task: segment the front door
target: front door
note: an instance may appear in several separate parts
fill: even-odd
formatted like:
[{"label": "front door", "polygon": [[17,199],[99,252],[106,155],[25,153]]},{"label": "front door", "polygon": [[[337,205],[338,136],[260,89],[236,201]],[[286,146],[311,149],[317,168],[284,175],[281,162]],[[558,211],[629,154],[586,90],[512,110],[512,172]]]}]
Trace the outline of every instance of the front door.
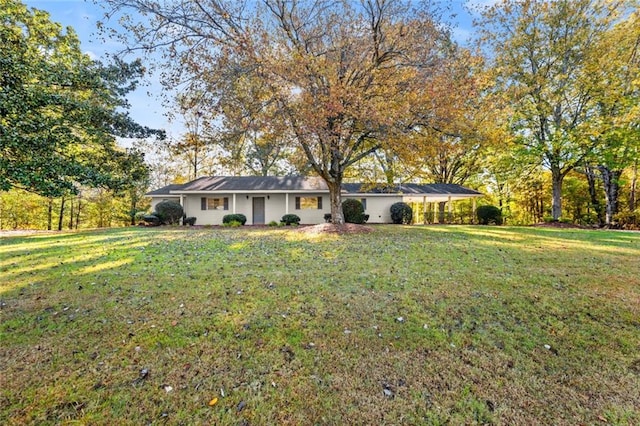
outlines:
[{"label": "front door", "polygon": [[265,197],[253,197],[253,225],[265,224]]}]

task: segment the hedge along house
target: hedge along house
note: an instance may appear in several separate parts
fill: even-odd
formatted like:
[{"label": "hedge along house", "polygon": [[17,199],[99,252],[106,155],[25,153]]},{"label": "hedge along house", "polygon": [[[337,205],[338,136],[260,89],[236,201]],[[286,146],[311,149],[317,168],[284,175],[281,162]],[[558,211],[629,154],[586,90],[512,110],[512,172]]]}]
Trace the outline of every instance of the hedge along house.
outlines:
[{"label": "hedge along house", "polygon": [[[263,177],[203,177],[184,184],[172,184],[145,194],[152,198],[152,209],[161,201],[172,200],[182,204],[186,216],[196,217],[196,225],[220,225],[226,214],[244,214],[247,218],[247,224],[256,225],[268,223],[272,221],[279,222],[284,214],[294,214],[300,217],[302,224],[316,224],[324,222],[325,214],[330,213],[329,191],[324,181],[317,177]],[[421,202],[426,213],[428,203],[448,202],[449,214],[452,210],[452,202],[459,200],[472,199],[475,212],[475,198],[484,196],[477,191],[454,184],[403,184],[392,186],[377,186],[369,184],[348,183],[343,185],[342,198],[358,198],[365,206],[365,214],[369,215],[368,223],[391,223],[390,209],[391,205],[400,201],[410,203]]]}]

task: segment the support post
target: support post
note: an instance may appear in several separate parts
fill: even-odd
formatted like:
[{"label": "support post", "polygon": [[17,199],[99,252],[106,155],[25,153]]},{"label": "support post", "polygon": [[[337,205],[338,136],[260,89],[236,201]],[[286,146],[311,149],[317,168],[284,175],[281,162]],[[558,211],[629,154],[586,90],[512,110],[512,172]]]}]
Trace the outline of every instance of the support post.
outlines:
[{"label": "support post", "polygon": [[448,218],[447,222],[450,223],[452,222],[452,200],[451,196],[448,196],[448,202],[447,200],[448,208]]},{"label": "support post", "polygon": [[471,222],[472,224],[476,224],[476,199],[474,196],[472,199],[472,218]]},{"label": "support post", "polygon": [[183,218],[181,218],[179,223],[184,225],[184,224],[183,220],[187,213],[185,208],[184,207],[184,195],[182,194],[180,194],[179,203],[183,208]]},{"label": "support post", "polygon": [[289,193],[285,193],[285,214],[289,214]]},{"label": "support post", "polygon": [[426,225],[427,223],[427,205],[426,196],[423,196],[423,224]]},{"label": "support post", "polygon": [[235,214],[236,214],[236,193],[233,193],[232,200],[232,213]]}]

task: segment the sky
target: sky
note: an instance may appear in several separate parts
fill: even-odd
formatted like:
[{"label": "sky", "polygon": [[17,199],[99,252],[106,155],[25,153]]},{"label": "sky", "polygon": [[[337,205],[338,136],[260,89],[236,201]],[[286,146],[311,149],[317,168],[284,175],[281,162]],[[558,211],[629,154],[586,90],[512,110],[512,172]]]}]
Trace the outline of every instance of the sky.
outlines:
[{"label": "sky", "polygon": [[[79,37],[82,49],[94,59],[102,60],[108,55],[120,51],[123,47],[120,43],[112,40],[102,40],[97,33],[97,22],[103,19],[104,11],[101,7],[90,0],[22,0],[28,6],[49,12],[53,21],[60,23],[63,27],[72,26]],[[146,84],[127,96],[131,107],[129,111],[133,119],[142,125],[154,128],[167,130],[168,137],[178,138],[182,132],[183,127],[180,122],[171,122],[165,115],[166,111],[159,96],[161,88],[157,75],[147,75]],[[497,0],[439,0],[443,5],[447,6],[455,17],[451,18],[454,26],[453,33],[454,37],[458,42],[463,43],[468,40],[472,32],[472,15],[465,9],[464,5],[470,3],[477,5],[489,5]],[[127,60],[133,60],[135,57],[128,57]],[[110,25],[118,25],[111,21]]]}]

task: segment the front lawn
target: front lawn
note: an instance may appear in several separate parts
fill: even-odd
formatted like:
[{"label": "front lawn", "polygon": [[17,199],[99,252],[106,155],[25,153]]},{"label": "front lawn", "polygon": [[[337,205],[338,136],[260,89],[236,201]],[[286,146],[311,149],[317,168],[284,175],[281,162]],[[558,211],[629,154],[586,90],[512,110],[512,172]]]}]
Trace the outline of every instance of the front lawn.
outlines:
[{"label": "front lawn", "polygon": [[376,226],[371,234],[310,236],[295,229],[124,229],[0,238],[0,424],[215,424],[219,425],[406,424],[640,424],[640,233],[531,228],[434,226],[430,227]]}]

